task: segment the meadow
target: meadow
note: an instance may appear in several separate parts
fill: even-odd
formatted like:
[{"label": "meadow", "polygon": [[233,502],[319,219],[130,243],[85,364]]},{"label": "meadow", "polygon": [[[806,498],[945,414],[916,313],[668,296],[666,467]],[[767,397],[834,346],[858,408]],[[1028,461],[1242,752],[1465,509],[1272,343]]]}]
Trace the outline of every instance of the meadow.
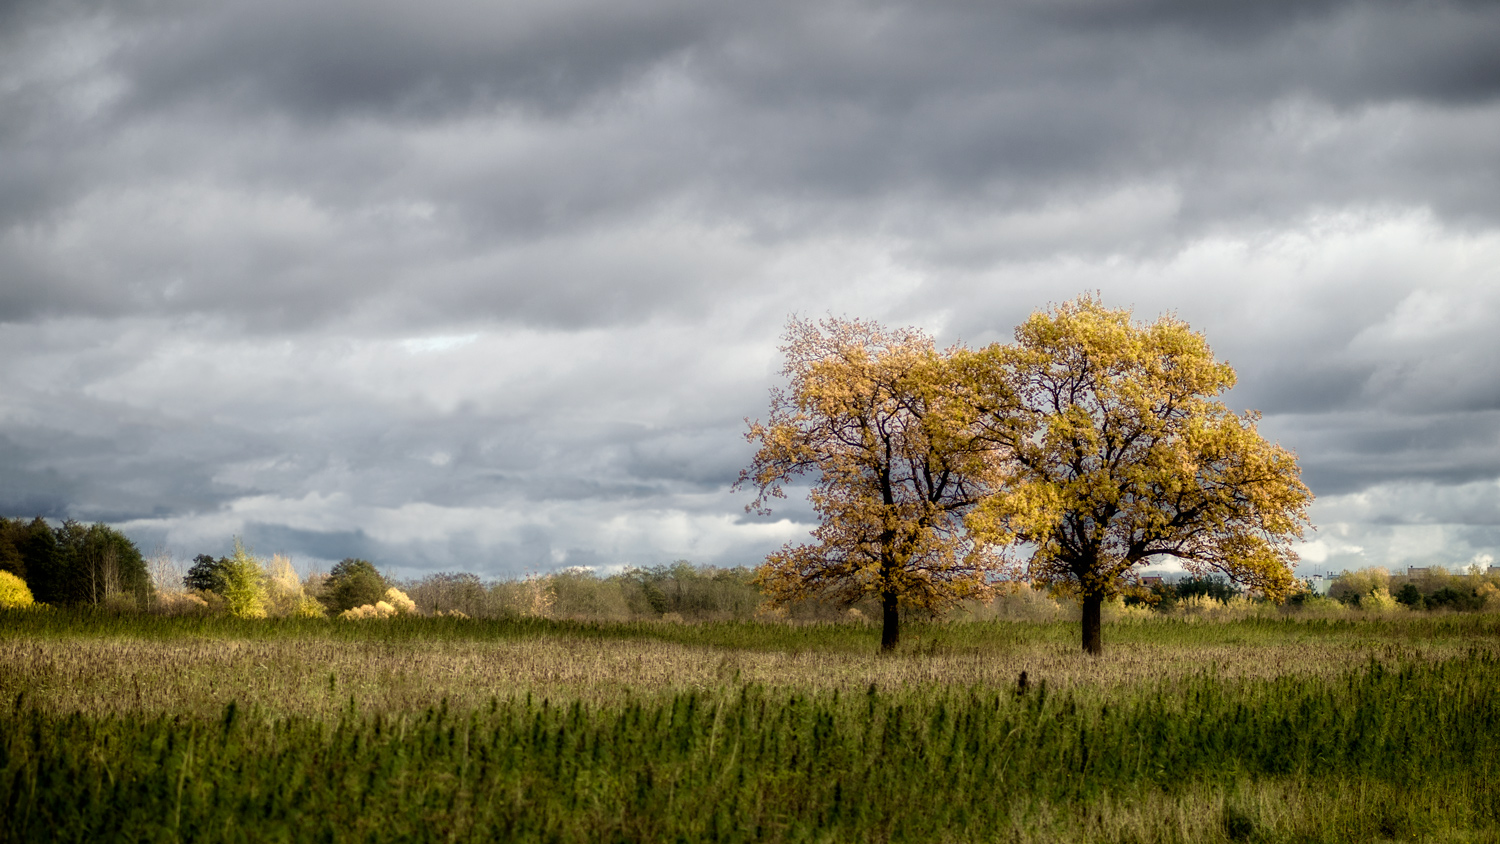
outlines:
[{"label": "meadow", "polygon": [[657,841],[1500,841],[1500,617],[1492,613],[1351,613],[1335,618],[1273,614],[1221,620],[1158,616],[1120,618],[1107,625],[1104,657],[1079,654],[1076,623],[989,621],[909,624],[896,654],[877,655],[878,629],[858,624],[608,622],[410,617],[358,622],[194,616],[170,617],[55,610],[0,613],[0,839],[17,841],[404,840]]}]

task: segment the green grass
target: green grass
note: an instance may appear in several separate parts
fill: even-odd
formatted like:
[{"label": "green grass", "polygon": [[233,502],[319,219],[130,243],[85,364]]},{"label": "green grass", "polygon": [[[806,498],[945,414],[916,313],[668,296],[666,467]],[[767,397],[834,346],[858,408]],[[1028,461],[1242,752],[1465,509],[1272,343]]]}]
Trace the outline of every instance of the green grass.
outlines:
[{"label": "green grass", "polygon": [[[1500,619],[1492,615],[1401,616],[1354,620],[1247,619],[1216,623],[1152,620],[1107,625],[1105,658],[1078,655],[1072,625],[1010,622],[911,626],[901,653],[877,656],[878,631],[856,626],[604,624],[431,619],[357,624],[14,613],[0,615],[0,841],[410,840],[648,841],[1500,841]],[[1017,689],[1018,671],[1028,670],[1029,690]]]}]

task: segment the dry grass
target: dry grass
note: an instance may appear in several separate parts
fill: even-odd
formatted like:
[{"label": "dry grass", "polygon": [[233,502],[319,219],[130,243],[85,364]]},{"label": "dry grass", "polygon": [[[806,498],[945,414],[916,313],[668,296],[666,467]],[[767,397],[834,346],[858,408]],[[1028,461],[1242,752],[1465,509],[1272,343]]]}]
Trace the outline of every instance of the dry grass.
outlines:
[{"label": "dry grass", "polygon": [[[1207,842],[1253,841],[1494,840],[1500,821],[1500,756],[1488,737],[1500,717],[1500,616],[1374,615],[1332,620],[1117,617],[1107,628],[1104,658],[1082,656],[1071,623],[993,622],[910,626],[898,654],[876,655],[878,630],[856,625],[499,622],[444,618],[396,618],[360,623],[0,612],[0,795],[9,794],[18,840],[213,840],[229,829],[254,829],[269,840],[809,840]],[[1033,690],[1012,693],[1023,669]]]},{"label": "dry grass", "polygon": [[[1114,624],[1105,657],[1095,659],[1079,653],[1070,625],[998,623],[919,628],[895,656],[837,646],[837,636],[873,634],[829,627],[830,647],[767,648],[668,641],[673,636],[689,638],[702,631],[674,625],[629,628],[631,637],[609,638],[609,628],[510,638],[464,636],[465,625],[443,627],[443,635],[360,639],[326,635],[238,638],[179,635],[144,637],[129,634],[25,637],[8,630],[0,639],[0,701],[20,695],[51,711],[216,713],[232,699],[278,714],[333,718],[354,698],[363,711],[416,710],[447,699],[456,708],[529,695],[601,706],[628,697],[748,684],[813,691],[942,687],[1013,687],[1023,670],[1032,684],[1097,691],[1205,674],[1227,679],[1336,676],[1373,659],[1389,663],[1452,657],[1474,648],[1500,650],[1500,640],[1475,623],[1447,631],[1405,623],[1217,623],[1155,620]],[[410,626],[446,621],[413,619]]]}]

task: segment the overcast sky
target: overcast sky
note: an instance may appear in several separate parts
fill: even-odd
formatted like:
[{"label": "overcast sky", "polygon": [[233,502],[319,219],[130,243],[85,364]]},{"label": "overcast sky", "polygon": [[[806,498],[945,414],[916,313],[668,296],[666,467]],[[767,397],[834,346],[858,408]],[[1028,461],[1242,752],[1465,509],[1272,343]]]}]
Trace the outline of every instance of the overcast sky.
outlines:
[{"label": "overcast sky", "polygon": [[358,555],[401,577],[452,569],[505,578],[570,565],[751,564],[809,528],[805,501],[753,519],[729,487],[750,456],[742,419],[764,415],[780,364],[776,347],[789,314],[861,317],[927,329],[943,344],[1003,342],[1030,312],[1093,290],[1145,320],[1175,310],[1239,371],[1230,407],[1264,411],[1263,433],[1296,451],[1317,501],[1302,572],[1495,561],[1500,537],[1500,3],[1111,0],[845,2],[258,0],[254,2],[0,2],[0,514],[109,521],[149,552],[224,554],[239,534],[259,553],[287,552],[304,571]]}]

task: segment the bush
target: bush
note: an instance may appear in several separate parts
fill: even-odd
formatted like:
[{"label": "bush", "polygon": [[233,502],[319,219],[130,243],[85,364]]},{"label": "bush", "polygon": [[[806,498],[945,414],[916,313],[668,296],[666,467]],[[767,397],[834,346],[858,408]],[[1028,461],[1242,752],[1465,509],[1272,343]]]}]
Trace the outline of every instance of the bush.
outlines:
[{"label": "bush", "polygon": [[1424,597],[1421,591],[1415,584],[1408,582],[1401,587],[1397,592],[1394,597],[1397,602],[1414,609],[1421,609],[1424,605]]},{"label": "bush", "polygon": [[1178,582],[1173,589],[1180,600],[1203,596],[1225,605],[1240,595],[1240,590],[1225,579],[1217,577],[1191,577]]},{"label": "bush", "polygon": [[19,577],[8,571],[0,571],[0,609],[15,609],[32,607],[35,603],[32,593],[25,582]]},{"label": "bush", "polygon": [[[988,600],[964,602],[952,615],[956,620],[979,621],[1005,620],[1010,621],[1050,621],[1073,618],[1076,614],[1076,604],[1059,602],[1046,588],[1039,588],[1023,583],[1010,583],[997,586]],[[873,619],[879,618],[881,610],[876,605],[868,615]]]},{"label": "bush", "polygon": [[1463,611],[1471,611],[1483,609],[1485,601],[1478,595],[1477,590],[1462,591],[1451,586],[1445,586],[1426,598],[1425,605],[1427,609],[1447,609]]},{"label": "bush", "polygon": [[380,618],[388,618],[397,614],[396,609],[383,600],[375,603],[349,609],[339,613],[338,618],[344,620],[358,620]]},{"label": "bush", "polygon": [[[1329,590],[1329,596],[1347,605],[1354,606],[1361,606],[1365,598],[1378,590],[1383,590],[1389,597],[1390,575],[1386,569],[1376,567],[1353,572],[1346,572],[1335,579]],[[1376,599],[1375,604],[1383,604],[1384,600]]]},{"label": "bush", "polygon": [[1377,587],[1362,597],[1359,604],[1362,609],[1377,612],[1385,612],[1393,610],[1402,605],[1396,599],[1392,597],[1388,590],[1382,587]]},{"label": "bush", "polygon": [[395,609],[398,613],[414,615],[418,613],[418,606],[406,593],[394,587],[387,589],[383,600]]},{"label": "bush", "polygon": [[416,604],[402,591],[393,587],[386,590],[383,600],[353,608],[340,613],[338,617],[345,620],[357,620],[373,618],[388,618],[398,615],[413,615],[418,613]]},{"label": "bush", "polygon": [[191,615],[206,615],[223,606],[222,598],[213,592],[197,592],[175,591],[173,592],[158,592],[156,597],[155,611],[161,614],[170,616]]}]

